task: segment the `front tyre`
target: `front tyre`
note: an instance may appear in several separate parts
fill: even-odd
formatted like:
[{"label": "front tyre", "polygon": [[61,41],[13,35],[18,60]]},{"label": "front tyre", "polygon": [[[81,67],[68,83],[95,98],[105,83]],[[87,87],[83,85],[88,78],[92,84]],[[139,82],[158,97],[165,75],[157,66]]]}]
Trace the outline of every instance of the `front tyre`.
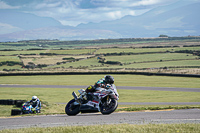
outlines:
[{"label": "front tyre", "polygon": [[76,115],[81,111],[79,109],[80,105],[76,105],[72,104],[75,102],[75,99],[71,99],[73,100],[69,101],[65,108],[65,111],[67,115],[72,116]]},{"label": "front tyre", "polygon": [[105,103],[107,102],[102,103],[100,107],[100,110],[103,115],[107,115],[110,114],[116,110],[118,106],[118,103],[116,99],[111,99],[110,103],[108,104]]}]

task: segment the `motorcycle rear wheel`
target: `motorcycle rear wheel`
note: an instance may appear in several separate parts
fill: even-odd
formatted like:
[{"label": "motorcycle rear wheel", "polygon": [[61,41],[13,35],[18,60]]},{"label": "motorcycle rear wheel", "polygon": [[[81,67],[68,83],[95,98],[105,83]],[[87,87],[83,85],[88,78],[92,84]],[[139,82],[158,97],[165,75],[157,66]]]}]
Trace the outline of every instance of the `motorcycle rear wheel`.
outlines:
[{"label": "motorcycle rear wheel", "polygon": [[118,103],[116,99],[111,99],[111,101],[109,105],[107,105],[103,104],[105,103],[101,104],[100,108],[100,112],[104,115],[106,115],[110,114],[116,110],[118,106]]},{"label": "motorcycle rear wheel", "polygon": [[76,115],[80,112],[79,107],[80,109],[80,105],[76,105],[76,106],[72,104],[75,102],[75,99],[73,99],[69,101],[65,108],[65,111],[67,115],[72,116]]}]

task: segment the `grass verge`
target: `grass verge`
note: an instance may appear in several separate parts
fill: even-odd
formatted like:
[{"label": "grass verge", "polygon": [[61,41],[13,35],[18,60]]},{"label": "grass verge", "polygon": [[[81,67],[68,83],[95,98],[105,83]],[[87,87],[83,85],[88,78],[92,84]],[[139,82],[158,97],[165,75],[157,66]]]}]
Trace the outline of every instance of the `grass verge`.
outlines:
[{"label": "grass verge", "polygon": [[[199,78],[183,77],[162,76],[152,76],[136,75],[126,74],[122,75],[112,74],[112,75],[115,79],[115,85],[118,86],[135,86],[156,87],[164,87],[193,88],[199,88],[200,86]],[[101,75],[52,75],[24,76],[0,76],[0,84],[21,84],[40,85],[91,85],[98,81],[99,79],[104,77],[106,75],[99,74]],[[109,75],[109,71],[107,74]]]},{"label": "grass verge", "polygon": [[[76,89],[62,88],[5,88],[1,87],[0,90],[0,99],[10,99],[17,100],[19,99],[30,100],[33,95],[37,95],[40,99],[44,105],[42,108],[42,113],[40,114],[64,114],[65,104],[61,103],[66,103],[73,98],[71,94],[73,90],[74,91],[77,92],[78,88]],[[199,93],[195,92],[187,92],[165,91],[150,91],[144,90],[146,91],[140,90],[118,90],[120,97],[119,101],[117,102],[189,102],[198,102],[200,101],[199,97]],[[124,109],[124,111],[131,110],[129,111],[142,110],[147,110],[152,109],[150,110],[159,109],[171,109],[170,105],[166,106],[159,105],[157,106],[153,106],[149,105],[145,106],[133,105],[129,106],[121,105],[118,107],[127,107],[130,109]],[[10,116],[11,109],[15,107],[13,106],[8,106],[0,105],[0,117]],[[189,106],[189,108],[194,108],[200,106]],[[188,108],[186,105],[180,107],[184,108]],[[176,110],[176,106],[172,108],[175,108]]]},{"label": "grass verge", "polygon": [[56,127],[38,128],[37,127],[33,128],[14,129],[12,130],[1,130],[0,132],[7,133],[14,133],[18,132],[22,133],[26,132],[31,133],[39,132],[56,133],[71,133],[71,132],[75,133],[79,133],[83,132],[88,133],[94,133],[92,132],[99,133],[142,133],[150,132],[153,133],[162,133],[160,132],[169,133],[180,133],[184,132],[189,133],[199,133],[200,129],[200,124],[146,124],[142,125],[128,124],[115,124],[111,125],[101,125],[83,126],[74,126]]}]

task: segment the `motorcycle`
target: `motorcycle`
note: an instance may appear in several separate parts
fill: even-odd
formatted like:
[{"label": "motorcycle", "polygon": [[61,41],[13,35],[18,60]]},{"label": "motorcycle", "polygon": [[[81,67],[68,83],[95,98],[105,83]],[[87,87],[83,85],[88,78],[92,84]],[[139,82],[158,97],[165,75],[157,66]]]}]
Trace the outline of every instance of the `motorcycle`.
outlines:
[{"label": "motorcycle", "polygon": [[77,97],[77,95],[73,90],[72,94],[74,98],[75,99],[70,100],[66,106],[65,109],[66,114],[70,116],[72,116],[76,115],[81,112],[82,113],[87,113],[100,112],[104,115],[106,115],[110,114],[116,110],[118,105],[119,94],[118,93],[115,85],[113,83],[112,85],[108,85],[104,88],[97,88],[98,90],[97,92],[93,92],[93,93],[90,92],[86,94],[85,90],[83,89],[77,91],[80,93]]},{"label": "motorcycle", "polygon": [[22,114],[29,114],[36,113],[40,113],[40,109],[39,108],[35,108],[31,105],[33,104],[29,102],[26,102],[22,104],[22,110],[21,108]]}]

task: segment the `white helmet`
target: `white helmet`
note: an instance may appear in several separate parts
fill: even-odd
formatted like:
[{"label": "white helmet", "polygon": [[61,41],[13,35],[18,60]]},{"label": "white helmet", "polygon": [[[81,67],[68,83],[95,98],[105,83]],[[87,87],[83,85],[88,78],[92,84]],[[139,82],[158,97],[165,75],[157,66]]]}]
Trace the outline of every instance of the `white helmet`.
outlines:
[{"label": "white helmet", "polygon": [[36,101],[37,100],[37,96],[33,96],[32,99],[32,101]]}]

